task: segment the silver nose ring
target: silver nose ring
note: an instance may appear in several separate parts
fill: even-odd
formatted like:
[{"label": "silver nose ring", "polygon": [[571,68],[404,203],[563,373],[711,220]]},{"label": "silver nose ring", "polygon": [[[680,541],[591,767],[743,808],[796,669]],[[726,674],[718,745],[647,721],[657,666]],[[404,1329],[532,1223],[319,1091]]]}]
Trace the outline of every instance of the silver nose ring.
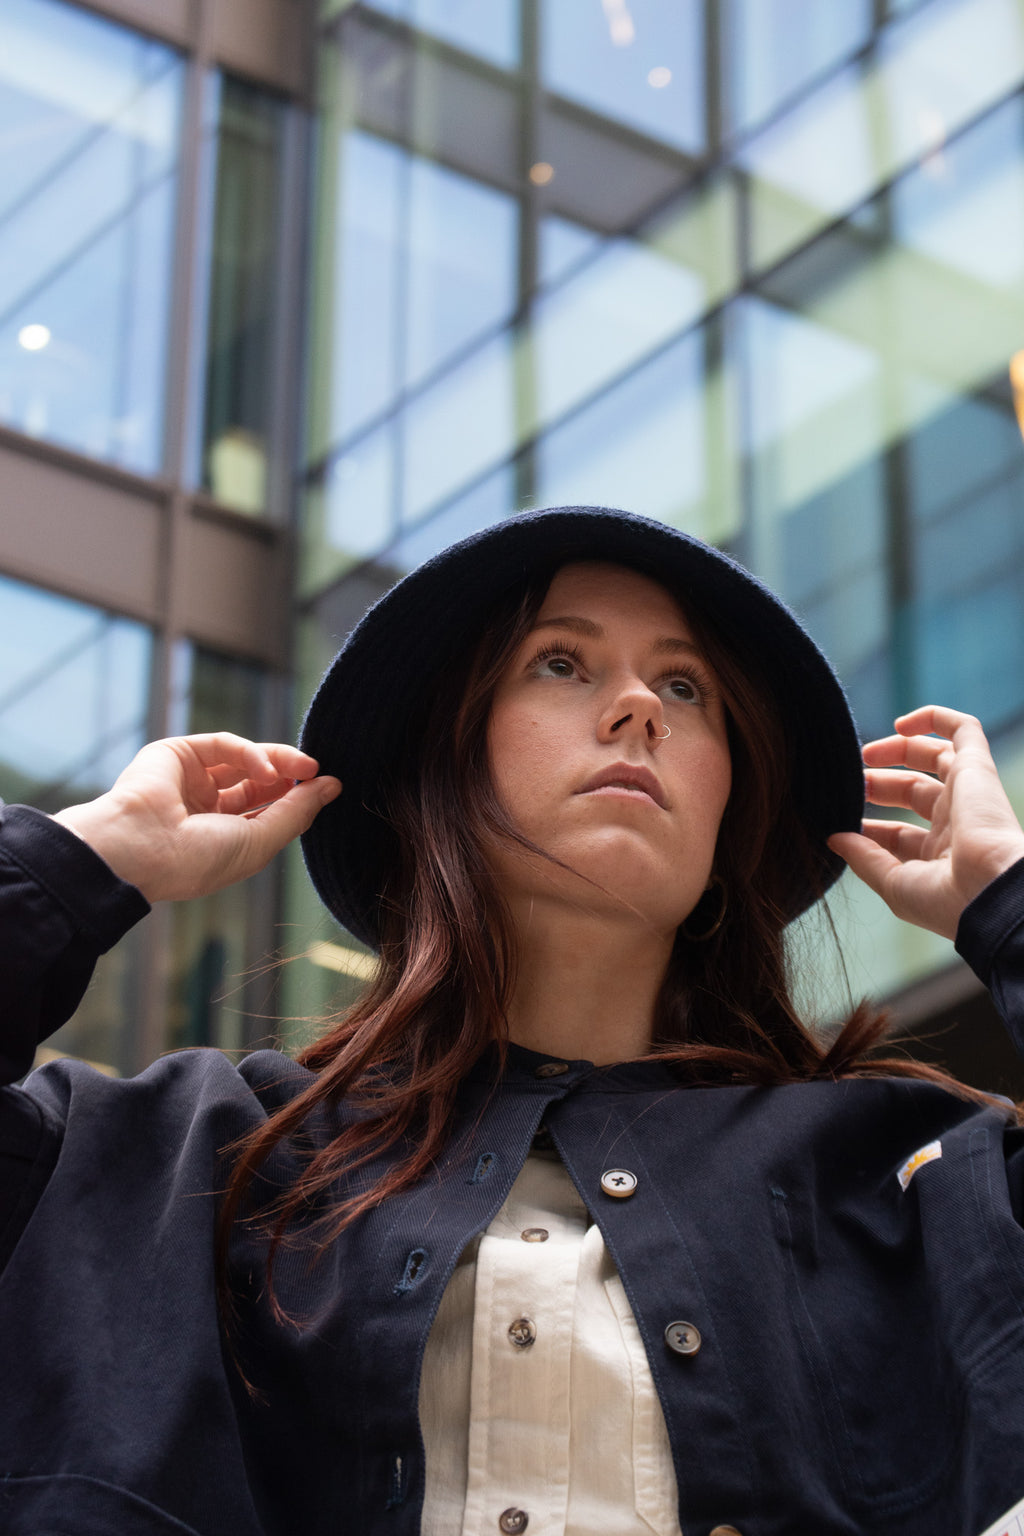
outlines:
[{"label": "silver nose ring", "polygon": [[652,739],[658,741],[663,741],[672,735],[671,730],[666,725],[664,735],[652,735]]}]

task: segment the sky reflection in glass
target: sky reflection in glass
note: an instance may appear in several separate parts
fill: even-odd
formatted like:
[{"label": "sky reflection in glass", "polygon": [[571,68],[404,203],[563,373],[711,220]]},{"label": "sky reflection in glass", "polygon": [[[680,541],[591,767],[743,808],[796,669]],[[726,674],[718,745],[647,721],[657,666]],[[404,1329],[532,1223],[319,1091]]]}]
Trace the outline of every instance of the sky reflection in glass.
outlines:
[{"label": "sky reflection in glass", "polygon": [[183,68],[177,55],[159,44],[53,0],[6,0],[0,15],[0,149],[5,169],[0,211],[0,419],[21,430],[142,471],[160,468],[172,228]]}]

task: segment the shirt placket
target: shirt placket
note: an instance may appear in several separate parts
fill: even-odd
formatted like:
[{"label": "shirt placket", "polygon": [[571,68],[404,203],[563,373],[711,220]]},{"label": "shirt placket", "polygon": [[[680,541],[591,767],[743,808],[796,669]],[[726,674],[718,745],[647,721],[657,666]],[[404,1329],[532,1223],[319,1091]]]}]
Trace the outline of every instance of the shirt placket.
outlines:
[{"label": "shirt placket", "polygon": [[575,1305],[583,1222],[575,1232],[551,1229],[550,1240],[537,1241],[521,1235],[539,1230],[527,1206],[505,1211],[511,1228],[521,1221],[523,1232],[483,1236],[477,1261],[467,1493],[462,1536],[504,1536],[529,1530],[531,1536],[562,1536],[567,1519],[570,1413],[570,1375]]}]

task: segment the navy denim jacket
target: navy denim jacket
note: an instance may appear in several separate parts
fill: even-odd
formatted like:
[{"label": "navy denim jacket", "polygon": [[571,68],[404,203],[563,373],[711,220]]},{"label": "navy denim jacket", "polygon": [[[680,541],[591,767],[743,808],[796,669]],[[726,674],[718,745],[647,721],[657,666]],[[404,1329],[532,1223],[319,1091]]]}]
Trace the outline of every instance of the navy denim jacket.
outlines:
[{"label": "navy denim jacket", "polygon": [[[515,1048],[499,1082],[484,1065],[464,1083],[456,1140],[435,1176],[361,1220],[313,1267],[299,1250],[282,1255],[280,1298],[304,1328],[275,1325],[263,1298],[260,1241],[240,1227],[230,1257],[239,1311],[238,1348],[262,1397],[247,1396],[225,1351],[214,1298],[212,1238],[222,1147],[308,1083],[309,1073],[275,1052],[257,1052],[235,1067],[213,1050],[172,1054],[132,1081],[113,1081],[74,1061],[58,1061],[0,1093],[0,1525],[3,1536],[189,1536],[414,1536],[425,1482],[416,1402],[423,1345],[456,1256],[502,1204],[542,1117],[614,1257],[642,1333],[673,1446],[684,1536],[705,1536],[722,1523],[751,1536],[976,1536],[1024,1496],[1024,1136],[1002,1118],[921,1081],[852,1081],[780,1087],[683,1087],[661,1066],[562,1064]],[[37,813],[15,809],[0,818],[0,1062],[10,1083],[28,1068],[35,1044],[72,1011],[99,954],[145,911],[145,903],[78,840]],[[1024,1014],[1024,862],[995,881],[964,916],[958,944],[1017,1030]],[[599,1177],[608,1166],[632,1169],[639,1187],[627,1201],[604,1196]],[[695,1322],[704,1342],[691,1358],[666,1347],[666,1324]],[[938,1142],[942,1155],[922,1164],[904,1189],[897,1173],[919,1148]],[[272,1186],[293,1176],[296,1148],[282,1147],[267,1175]],[[308,1128],[315,1141],[337,1130],[326,1115]]]}]

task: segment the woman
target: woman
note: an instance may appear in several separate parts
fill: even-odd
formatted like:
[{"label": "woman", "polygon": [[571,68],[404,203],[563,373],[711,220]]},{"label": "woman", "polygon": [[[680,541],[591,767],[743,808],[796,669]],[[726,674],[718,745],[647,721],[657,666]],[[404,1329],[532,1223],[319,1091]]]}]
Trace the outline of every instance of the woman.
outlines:
[{"label": "woman", "polygon": [[786,982],[782,929],[824,892],[846,860],[904,917],[953,937],[1013,1020],[1022,1000],[1020,917],[1024,843],[976,721],[949,709],[921,708],[865,751],[871,800],[924,813],[931,830],[860,819],[864,783],[855,733],[838,682],[790,613],[725,557],[660,525],[590,508],[518,518],[446,552],[394,589],[353,633],[312,703],[300,750],[210,736],[147,746],[106,797],[55,818],[5,811],[0,836],[9,1079],[74,1005],[94,960],[152,901],[197,895],[249,874],[300,831],[313,881],[335,916],[382,953],[369,993],[296,1063],[262,1051],[235,1068],[215,1052],[179,1053],[127,1083],[59,1062],[2,1094],[8,1198],[0,1234],[0,1337],[5,1339],[0,1527],[4,1532],[484,1532],[885,1533],[978,1536],[1024,1498],[1024,1154],[1005,1110],[906,1063],[864,1061],[879,1026],[861,1009],[827,1053],[800,1025]]}]

